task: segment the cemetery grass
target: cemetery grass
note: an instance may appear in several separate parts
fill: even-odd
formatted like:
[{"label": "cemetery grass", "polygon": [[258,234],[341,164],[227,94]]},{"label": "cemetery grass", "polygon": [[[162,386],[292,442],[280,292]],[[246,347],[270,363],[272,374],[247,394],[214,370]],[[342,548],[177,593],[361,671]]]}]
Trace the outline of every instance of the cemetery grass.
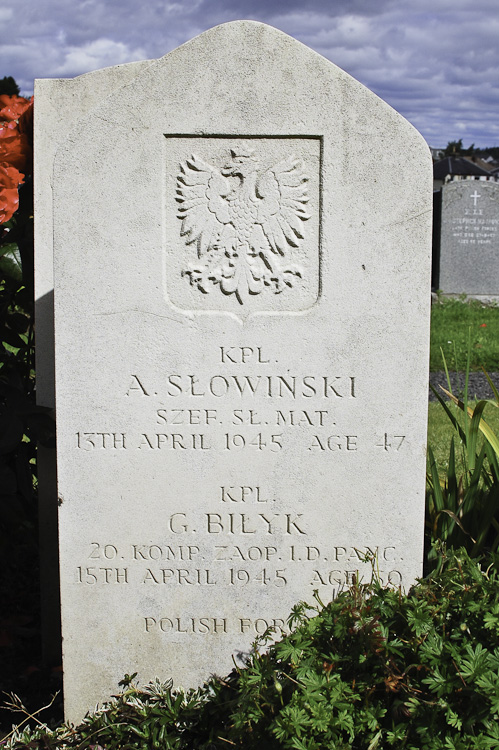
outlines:
[{"label": "cemetery grass", "polygon": [[489,372],[499,371],[499,306],[483,304],[475,300],[466,301],[461,298],[447,298],[440,297],[432,304],[431,319],[430,350],[430,371],[443,371],[442,352],[445,357],[449,370],[465,371],[469,344],[471,349],[470,370],[476,371],[482,368]]}]

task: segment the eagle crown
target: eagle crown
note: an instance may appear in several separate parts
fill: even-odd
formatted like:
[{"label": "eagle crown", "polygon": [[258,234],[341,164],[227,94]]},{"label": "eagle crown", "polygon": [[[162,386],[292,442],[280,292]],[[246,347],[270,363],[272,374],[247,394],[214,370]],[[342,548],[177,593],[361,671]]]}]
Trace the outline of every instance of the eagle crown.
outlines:
[{"label": "eagle crown", "polygon": [[254,155],[254,149],[243,143],[238,149],[230,149],[232,160],[233,161],[220,170],[225,177],[233,176],[239,176],[242,181],[252,174],[256,173],[258,166],[258,162]]}]

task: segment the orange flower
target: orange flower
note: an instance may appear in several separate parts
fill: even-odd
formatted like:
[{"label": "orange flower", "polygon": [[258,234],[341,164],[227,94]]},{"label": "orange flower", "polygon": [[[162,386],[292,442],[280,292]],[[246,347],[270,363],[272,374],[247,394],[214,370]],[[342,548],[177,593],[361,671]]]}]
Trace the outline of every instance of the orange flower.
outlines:
[{"label": "orange flower", "polygon": [[0,95],[0,121],[17,121],[28,107],[30,106],[31,101],[23,97],[4,95]]},{"label": "orange flower", "polygon": [[17,170],[14,166],[0,164],[0,225],[8,221],[13,216],[19,205],[18,187],[23,181],[24,175]]},{"label": "orange flower", "polygon": [[28,137],[25,133],[20,132],[15,122],[11,122],[0,125],[0,164],[7,166],[12,166],[24,174],[31,173],[32,151]]}]

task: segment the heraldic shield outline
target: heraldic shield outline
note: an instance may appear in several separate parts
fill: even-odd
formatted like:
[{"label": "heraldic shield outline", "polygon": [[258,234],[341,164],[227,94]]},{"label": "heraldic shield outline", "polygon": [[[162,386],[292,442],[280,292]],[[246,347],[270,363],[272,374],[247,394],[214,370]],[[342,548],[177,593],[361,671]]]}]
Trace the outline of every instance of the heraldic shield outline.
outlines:
[{"label": "heraldic shield outline", "polygon": [[320,179],[322,156],[322,139],[318,136],[232,136],[166,135],[165,225],[166,231],[166,267],[165,282],[167,299],[178,309],[188,312],[227,312],[243,319],[255,314],[299,312],[309,309],[317,301],[320,291]]}]

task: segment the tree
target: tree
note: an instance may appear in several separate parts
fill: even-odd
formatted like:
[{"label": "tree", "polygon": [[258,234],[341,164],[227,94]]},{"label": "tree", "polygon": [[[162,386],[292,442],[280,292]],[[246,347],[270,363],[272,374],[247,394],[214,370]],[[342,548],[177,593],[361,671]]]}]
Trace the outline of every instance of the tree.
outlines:
[{"label": "tree", "polygon": [[20,90],[18,86],[13,77],[3,77],[5,78],[0,79],[0,95],[14,96],[18,96],[20,94]]},{"label": "tree", "polygon": [[467,149],[463,148],[463,143],[461,138],[457,141],[449,141],[444,151],[444,156],[462,156],[471,155],[475,152],[475,148],[474,143],[470,145]]}]

